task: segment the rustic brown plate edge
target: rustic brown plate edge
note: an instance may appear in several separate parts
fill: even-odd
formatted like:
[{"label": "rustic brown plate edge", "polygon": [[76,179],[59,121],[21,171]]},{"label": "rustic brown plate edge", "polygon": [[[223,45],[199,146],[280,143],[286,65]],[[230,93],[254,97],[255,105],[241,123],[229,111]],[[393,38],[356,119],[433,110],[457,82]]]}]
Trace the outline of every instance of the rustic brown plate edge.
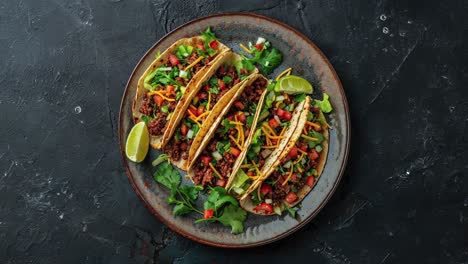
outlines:
[{"label": "rustic brown plate edge", "polygon": [[[266,16],[245,12],[226,12],[202,17],[192,20],[177,27],[168,33],[155,43],[144,55],[138,62],[133,70],[125,87],[119,110],[119,125],[118,129],[119,139],[119,149],[129,182],[136,193],[153,215],[157,217],[161,222],[175,232],[187,238],[200,243],[215,247],[230,248],[248,248],[260,246],[272,243],[292,234],[297,231],[311,221],[324,207],[334,193],[341,180],[348,161],[350,142],[350,120],[348,102],[338,75],[326,56],[309,38],[294,28],[284,23]],[[131,78],[135,73],[139,64],[143,61],[156,46],[174,32],[186,26],[208,18],[217,17],[222,17],[225,16],[248,16],[267,20],[292,31],[311,45],[325,61],[331,70],[332,74],[338,85],[341,94],[344,99],[343,102],[345,111],[347,128],[346,143],[344,156],[344,160],[340,167],[339,174],[335,181],[331,190],[316,210],[296,226],[286,232],[266,240],[254,243],[233,245],[229,244],[215,243],[211,241],[205,240],[180,230],[158,214],[154,208],[147,202],[133,180],[124,151],[125,146],[121,143],[123,135],[122,126],[123,121],[122,110],[124,103],[124,99],[127,98],[128,88]]]}]

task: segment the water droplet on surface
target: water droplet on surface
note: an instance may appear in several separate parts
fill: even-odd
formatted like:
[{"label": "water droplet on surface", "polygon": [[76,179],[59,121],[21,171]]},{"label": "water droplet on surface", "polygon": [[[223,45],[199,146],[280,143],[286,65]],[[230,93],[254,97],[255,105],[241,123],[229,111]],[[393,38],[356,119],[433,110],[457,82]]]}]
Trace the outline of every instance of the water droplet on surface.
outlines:
[{"label": "water droplet on surface", "polygon": [[449,106],[449,112],[452,113],[454,112],[455,108],[455,106]]},{"label": "water droplet on surface", "polygon": [[381,21],[385,21],[387,18],[385,14],[381,14],[383,15],[380,15],[380,19]]},{"label": "water droplet on surface", "polygon": [[410,175],[410,171],[406,171],[406,175]]},{"label": "water droplet on surface", "polygon": [[412,20],[408,20],[407,22],[408,24],[412,24],[414,22]]},{"label": "water droplet on surface", "polygon": [[62,220],[64,217],[64,213],[63,213],[59,215],[59,218]]},{"label": "water droplet on surface", "polygon": [[383,27],[382,31],[384,34],[388,34],[389,32],[389,31],[388,27]]},{"label": "water droplet on surface", "polygon": [[406,32],[402,31],[400,31],[399,34],[399,36],[404,37],[406,36]]},{"label": "water droplet on surface", "polygon": [[79,106],[76,106],[74,109],[75,114],[80,114],[82,110],[83,109]]}]

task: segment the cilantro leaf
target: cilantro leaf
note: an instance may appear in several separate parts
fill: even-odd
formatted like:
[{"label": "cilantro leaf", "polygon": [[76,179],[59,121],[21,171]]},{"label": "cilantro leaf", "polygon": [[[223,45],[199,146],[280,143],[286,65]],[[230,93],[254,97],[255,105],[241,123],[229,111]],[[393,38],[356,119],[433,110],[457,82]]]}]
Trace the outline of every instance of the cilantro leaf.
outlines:
[{"label": "cilantro leaf", "polygon": [[158,166],[158,167],[156,171],[153,176],[155,180],[171,190],[175,189],[180,185],[181,181],[181,177],[178,171],[174,169],[173,168],[170,163],[163,163]]},{"label": "cilantro leaf", "polygon": [[178,216],[190,213],[192,210],[192,209],[183,203],[178,203],[173,209],[173,214],[176,216]]},{"label": "cilantro leaf", "polygon": [[277,49],[273,48],[270,50],[263,49],[263,54],[258,61],[258,63],[262,65],[262,70],[266,73],[264,74],[269,74],[273,72],[273,70],[281,64],[282,60],[282,56],[281,52]]},{"label": "cilantro leaf", "polygon": [[228,76],[224,76],[222,80],[225,84],[229,84],[232,80],[232,78]]},{"label": "cilantro leaf", "polygon": [[142,115],[141,119],[145,122],[146,125],[150,124],[149,123],[152,119],[152,118],[145,115]]},{"label": "cilantro leaf", "polygon": [[222,215],[216,219],[218,221],[224,225],[225,226],[231,226],[231,233],[235,234],[242,233],[244,229],[243,223],[245,220],[247,215],[246,211],[239,207],[231,204],[226,207],[223,211]]},{"label": "cilantro leaf", "polygon": [[295,95],[295,99],[294,97],[295,102],[299,103],[303,101],[304,99],[305,101],[306,95],[307,94],[300,94],[296,96]]},{"label": "cilantro leaf", "polygon": [[184,185],[179,188],[179,191],[187,197],[192,202],[193,202],[197,199],[199,191],[203,190],[203,187],[198,185],[194,186],[190,186]]},{"label": "cilantro leaf", "polygon": [[291,208],[285,204],[284,207],[287,212],[288,210],[289,215],[294,218],[296,218],[297,208]]}]

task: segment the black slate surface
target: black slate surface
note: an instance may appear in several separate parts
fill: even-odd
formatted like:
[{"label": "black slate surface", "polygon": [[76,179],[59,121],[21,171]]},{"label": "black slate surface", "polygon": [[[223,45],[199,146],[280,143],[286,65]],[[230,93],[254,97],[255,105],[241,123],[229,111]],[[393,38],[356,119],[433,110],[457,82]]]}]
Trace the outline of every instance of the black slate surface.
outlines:
[{"label": "black slate surface", "polygon": [[[200,263],[279,262],[295,261],[319,263],[468,263],[468,70],[468,26],[466,1],[375,1],[243,1],[169,1],[89,0],[67,1],[5,0],[0,6],[0,263]],[[117,120],[121,95],[131,71],[145,51],[166,33],[191,19],[224,11],[248,11],[269,16],[295,27],[315,42],[329,58],[340,76],[351,106],[352,128],[351,154],[344,180],[330,202],[314,221],[292,236],[266,247],[244,250],[217,249],[195,243],[175,234],[153,217],[133,192],[122,167],[117,144]]]}]

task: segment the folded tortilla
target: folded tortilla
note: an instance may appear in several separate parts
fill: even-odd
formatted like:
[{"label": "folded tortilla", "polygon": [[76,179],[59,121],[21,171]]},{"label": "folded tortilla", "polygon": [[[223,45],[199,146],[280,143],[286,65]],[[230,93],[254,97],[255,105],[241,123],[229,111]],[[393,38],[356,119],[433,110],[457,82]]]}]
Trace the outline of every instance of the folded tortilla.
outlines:
[{"label": "folded tortilla", "polygon": [[[149,93],[154,92],[147,82],[151,80],[155,73],[159,68],[164,66],[167,61],[176,53],[181,45],[194,47],[205,40],[202,35],[190,38],[184,38],[177,41],[173,44],[158,57],[151,64],[139,79],[137,89],[132,108],[134,122],[137,123],[143,120],[145,115],[140,111]],[[150,145],[154,148],[161,149],[163,146],[171,136],[174,131],[174,126],[180,119],[181,117],[176,110],[168,112],[162,133],[157,135],[150,135]],[[186,88],[178,87],[182,93],[181,97],[178,99],[172,99],[176,104],[176,108],[182,108],[190,99],[199,81],[206,73],[208,69],[208,65],[204,65],[203,67],[197,67],[198,70],[188,81],[185,87]],[[203,60],[207,59],[212,62],[220,58],[223,53],[229,50],[229,48],[218,41],[217,53]],[[193,65],[185,65],[194,68],[196,64],[205,63],[200,61],[199,61]],[[154,96],[152,93],[150,96]]]}]

